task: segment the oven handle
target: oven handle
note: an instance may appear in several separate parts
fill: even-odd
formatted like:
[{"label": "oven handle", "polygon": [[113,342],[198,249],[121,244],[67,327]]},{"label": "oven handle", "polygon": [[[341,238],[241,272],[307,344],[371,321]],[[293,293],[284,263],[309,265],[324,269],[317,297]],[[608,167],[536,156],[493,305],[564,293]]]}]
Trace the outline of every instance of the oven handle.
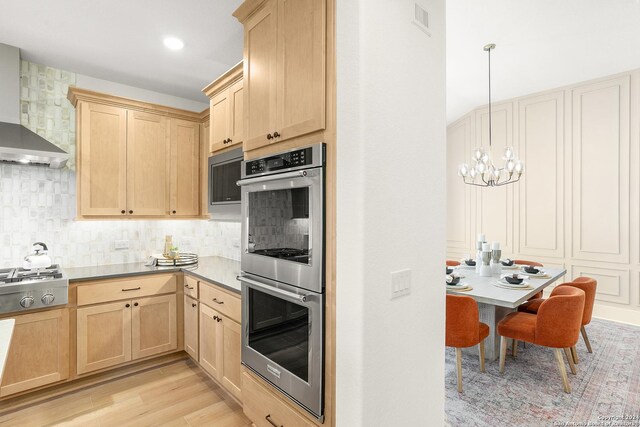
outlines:
[{"label": "oven handle", "polygon": [[237,181],[236,185],[240,186],[269,181],[285,179],[291,178],[295,178],[306,177],[308,174],[307,170],[298,170],[300,171],[295,171],[277,174],[271,175],[262,176],[253,178],[248,178]]},{"label": "oven handle", "polygon": [[237,280],[244,282],[262,290],[272,293],[277,294],[289,300],[298,302],[303,303],[307,303],[307,296],[301,295],[284,290],[271,286],[266,285],[257,281],[247,278],[243,276],[237,276]]}]

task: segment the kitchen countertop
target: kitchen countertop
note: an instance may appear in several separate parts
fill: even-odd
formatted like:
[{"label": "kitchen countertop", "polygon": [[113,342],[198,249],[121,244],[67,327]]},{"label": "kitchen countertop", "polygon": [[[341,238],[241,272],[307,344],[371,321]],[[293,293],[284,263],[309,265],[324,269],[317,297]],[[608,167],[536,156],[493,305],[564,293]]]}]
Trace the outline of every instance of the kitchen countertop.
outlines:
[{"label": "kitchen countertop", "polygon": [[226,258],[213,256],[200,257],[197,265],[180,267],[151,267],[147,266],[142,262],[71,268],[63,268],[67,274],[70,282],[73,282],[111,278],[167,272],[183,272],[198,279],[214,283],[239,294],[240,290],[240,283],[236,278],[240,273],[240,262]]},{"label": "kitchen countertop", "polygon": [[12,337],[15,324],[15,319],[5,319],[0,321],[0,380],[2,379],[10,345]]}]

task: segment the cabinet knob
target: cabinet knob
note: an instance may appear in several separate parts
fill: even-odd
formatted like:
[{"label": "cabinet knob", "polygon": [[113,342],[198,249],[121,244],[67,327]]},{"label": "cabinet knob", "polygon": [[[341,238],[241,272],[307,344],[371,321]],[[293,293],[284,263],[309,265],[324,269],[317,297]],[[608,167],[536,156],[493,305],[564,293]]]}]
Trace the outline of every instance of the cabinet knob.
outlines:
[{"label": "cabinet knob", "polygon": [[275,133],[274,131],[273,137],[276,138],[280,137],[281,135],[276,131]]},{"label": "cabinet knob", "polygon": [[128,308],[130,307],[130,304],[126,304],[125,307]]},{"label": "cabinet knob", "polygon": [[175,209],[174,211],[173,209],[172,214],[176,214],[177,213]]},{"label": "cabinet knob", "polygon": [[196,303],[192,303],[192,307],[196,307],[197,304]]},{"label": "cabinet knob", "polygon": [[217,322],[221,322],[222,320],[222,318],[221,317],[217,317],[216,321],[217,319]]},{"label": "cabinet knob", "polygon": [[227,144],[228,140],[226,139],[224,139],[223,142],[223,144]]},{"label": "cabinet knob", "polygon": [[269,133],[270,134],[266,134],[268,135],[266,136],[268,140],[274,139],[273,138],[273,136]]},{"label": "cabinet knob", "polygon": [[121,210],[121,214],[125,214],[126,212],[126,210]]},{"label": "cabinet knob", "polygon": [[129,214],[133,214],[133,210],[129,210]]},{"label": "cabinet knob", "polygon": [[136,302],[135,304],[134,302],[134,306],[138,306],[140,304]]},{"label": "cabinet knob", "polygon": [[233,140],[229,138],[228,141],[228,143],[231,143],[232,141]]},{"label": "cabinet knob", "polygon": [[214,315],[213,318],[215,320],[219,319],[218,318],[218,316]]}]

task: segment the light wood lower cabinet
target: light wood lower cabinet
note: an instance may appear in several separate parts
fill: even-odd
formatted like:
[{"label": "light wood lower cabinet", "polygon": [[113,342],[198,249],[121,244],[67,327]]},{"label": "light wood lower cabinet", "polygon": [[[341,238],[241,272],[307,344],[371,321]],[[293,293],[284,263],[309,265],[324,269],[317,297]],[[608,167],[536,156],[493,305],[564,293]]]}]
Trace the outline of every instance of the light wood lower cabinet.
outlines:
[{"label": "light wood lower cabinet", "polygon": [[81,308],[77,308],[77,373],[81,374],[121,364],[131,360],[131,301],[121,301],[117,302]]},{"label": "light wood lower cabinet", "polygon": [[131,329],[131,346],[132,360],[147,357],[177,349],[176,294],[132,300]]},{"label": "light wood lower cabinet", "polygon": [[242,376],[243,404],[243,411],[256,427],[271,427],[275,426],[288,427],[315,427],[315,424],[311,423],[285,404],[270,391],[262,385],[248,373],[244,372]]},{"label": "light wood lower cabinet", "polygon": [[0,389],[0,397],[6,396],[66,379],[69,375],[69,309],[61,309],[29,314],[15,315],[15,326]]},{"label": "light wood lower cabinet", "polygon": [[217,322],[218,317],[217,312],[204,304],[200,304],[199,344],[200,356],[200,364],[203,369],[216,379],[220,378],[219,372],[223,355],[219,346],[221,332]]},{"label": "light wood lower cabinet", "polygon": [[231,393],[240,400],[242,399],[241,386],[241,329],[240,324],[219,312],[201,303],[200,308],[200,366],[221,384]]},{"label": "light wood lower cabinet", "polygon": [[199,323],[198,319],[199,315],[199,305],[198,301],[185,295],[184,300],[184,349],[197,363],[199,360],[199,338],[198,327]]},{"label": "light wood lower cabinet", "polygon": [[177,349],[176,294],[151,297],[78,308],[77,313],[77,373],[81,374],[121,364],[130,361]]}]

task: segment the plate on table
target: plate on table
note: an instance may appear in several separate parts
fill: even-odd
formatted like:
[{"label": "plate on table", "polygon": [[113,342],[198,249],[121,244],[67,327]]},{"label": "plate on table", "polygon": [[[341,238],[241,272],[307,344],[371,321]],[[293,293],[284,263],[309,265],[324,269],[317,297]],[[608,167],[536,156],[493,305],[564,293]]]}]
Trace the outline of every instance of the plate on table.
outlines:
[{"label": "plate on table", "polygon": [[461,282],[455,285],[446,285],[446,289],[449,290],[456,291],[471,290],[471,289],[467,283],[463,283]]},{"label": "plate on table", "polygon": [[521,267],[521,271],[532,278],[548,278],[550,277],[544,270],[540,269],[539,272],[534,274],[526,272],[524,268],[526,267]]},{"label": "plate on table", "polygon": [[522,283],[518,284],[514,284],[508,283],[504,278],[502,278],[495,283],[501,287],[504,287],[514,289],[525,289],[530,287],[530,284],[525,279]]},{"label": "plate on table", "polygon": [[514,264],[510,266],[506,266],[502,264],[501,265],[503,270],[505,269],[512,270],[516,270],[522,267],[515,264]]}]

